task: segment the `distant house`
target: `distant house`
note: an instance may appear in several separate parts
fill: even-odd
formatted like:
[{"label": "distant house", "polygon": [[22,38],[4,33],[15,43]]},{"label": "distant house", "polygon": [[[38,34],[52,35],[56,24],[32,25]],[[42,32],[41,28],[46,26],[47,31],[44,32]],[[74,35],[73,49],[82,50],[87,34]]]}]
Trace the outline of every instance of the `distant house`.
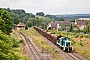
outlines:
[{"label": "distant house", "polygon": [[87,25],[87,21],[84,21],[80,20],[82,21],[78,20],[76,22],[75,20],[75,25],[76,25],[78,29],[83,30],[86,26]]},{"label": "distant house", "polygon": [[56,30],[57,28],[57,23],[54,21],[53,21],[49,23],[47,27],[47,29]]},{"label": "distant house", "polygon": [[17,26],[17,30],[25,30],[25,24],[21,22],[18,22],[20,23],[15,26]]},{"label": "distant house", "polygon": [[56,30],[62,29],[64,31],[69,31],[70,29],[70,21],[52,21],[47,25],[47,29]]}]

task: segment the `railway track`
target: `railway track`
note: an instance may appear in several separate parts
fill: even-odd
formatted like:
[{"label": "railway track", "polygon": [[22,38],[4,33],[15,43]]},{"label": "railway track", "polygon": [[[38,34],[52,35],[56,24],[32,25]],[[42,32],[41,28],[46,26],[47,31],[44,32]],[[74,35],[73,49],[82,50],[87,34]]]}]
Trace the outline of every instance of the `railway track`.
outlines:
[{"label": "railway track", "polygon": [[80,58],[78,58],[80,57],[72,53],[66,53],[75,60],[84,60]]},{"label": "railway track", "polygon": [[29,57],[33,60],[44,60],[40,55],[37,50],[36,50],[34,46],[27,36],[22,33],[20,33],[23,38],[24,38],[24,43],[25,41],[26,46],[28,46],[29,51],[29,55],[31,55],[31,57]]}]

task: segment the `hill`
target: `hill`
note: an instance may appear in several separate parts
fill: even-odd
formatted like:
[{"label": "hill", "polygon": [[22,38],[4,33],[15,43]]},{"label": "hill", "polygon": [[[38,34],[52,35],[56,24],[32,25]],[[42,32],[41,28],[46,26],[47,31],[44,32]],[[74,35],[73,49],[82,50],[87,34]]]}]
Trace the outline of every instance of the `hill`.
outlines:
[{"label": "hill", "polygon": [[90,14],[68,14],[64,15],[54,15],[59,18],[64,18],[64,20],[69,20],[81,18],[90,18]]}]

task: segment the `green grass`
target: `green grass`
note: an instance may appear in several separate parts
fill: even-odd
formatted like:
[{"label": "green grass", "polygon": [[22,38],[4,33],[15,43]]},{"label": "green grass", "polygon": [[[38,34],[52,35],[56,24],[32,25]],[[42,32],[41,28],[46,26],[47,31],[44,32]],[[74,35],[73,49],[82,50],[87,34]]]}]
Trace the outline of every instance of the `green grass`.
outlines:
[{"label": "green grass", "polygon": [[32,28],[30,28],[27,30],[23,30],[22,32],[32,38],[33,40],[37,45],[38,46],[43,49],[46,50],[51,53],[55,56],[55,60],[64,60],[64,58],[60,57],[57,52],[57,50],[48,43],[47,40],[45,40],[41,34],[40,34],[35,30],[33,29],[35,28],[30,27]]}]

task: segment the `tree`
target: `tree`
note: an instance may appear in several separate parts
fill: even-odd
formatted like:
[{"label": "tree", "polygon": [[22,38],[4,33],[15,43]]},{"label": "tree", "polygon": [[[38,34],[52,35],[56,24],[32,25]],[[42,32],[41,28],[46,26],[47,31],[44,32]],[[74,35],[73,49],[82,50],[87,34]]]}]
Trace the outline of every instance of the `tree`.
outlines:
[{"label": "tree", "polygon": [[[4,30],[0,29],[6,34],[10,34],[12,31],[13,23],[7,11],[1,8],[0,9],[0,18],[1,16],[0,20],[2,21],[3,19],[3,23],[5,23],[4,27],[3,25]],[[2,23],[1,22],[1,24],[2,24]]]},{"label": "tree", "polygon": [[65,31],[65,29],[66,25],[61,25],[61,31]]},{"label": "tree", "polygon": [[26,21],[30,18],[35,18],[35,15],[31,13],[27,13],[22,9],[13,9],[11,10],[7,8],[8,9],[4,9],[7,10],[9,12],[10,16],[15,24],[19,24],[17,23],[20,22],[20,21],[24,23],[26,23]]},{"label": "tree", "polygon": [[59,21],[64,21],[63,17],[62,19],[61,17]]},{"label": "tree", "polygon": [[45,17],[47,17],[53,20],[58,20],[56,21],[61,20],[59,18],[54,15],[52,15],[46,14]]},{"label": "tree", "polygon": [[31,13],[30,16],[30,18],[35,18],[35,15]]},{"label": "tree", "polygon": [[86,33],[90,33],[90,21],[88,21],[88,23],[86,27],[84,29],[85,34]]},{"label": "tree", "polygon": [[75,22],[75,19],[71,19],[73,20],[70,20],[70,22]]},{"label": "tree", "polygon": [[32,22],[36,19],[32,18],[29,18],[27,22],[26,23],[27,26],[29,27],[34,26],[34,22]]},{"label": "tree", "polygon": [[9,14],[14,24],[18,24],[20,21],[20,16],[17,14],[10,12],[9,13]]},{"label": "tree", "polygon": [[73,27],[71,23],[70,28],[70,32],[74,31],[73,30]]},{"label": "tree", "polygon": [[42,16],[46,15],[42,12],[37,12],[36,15]]}]

